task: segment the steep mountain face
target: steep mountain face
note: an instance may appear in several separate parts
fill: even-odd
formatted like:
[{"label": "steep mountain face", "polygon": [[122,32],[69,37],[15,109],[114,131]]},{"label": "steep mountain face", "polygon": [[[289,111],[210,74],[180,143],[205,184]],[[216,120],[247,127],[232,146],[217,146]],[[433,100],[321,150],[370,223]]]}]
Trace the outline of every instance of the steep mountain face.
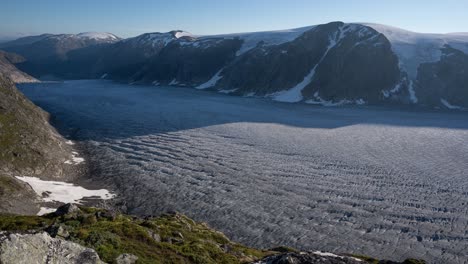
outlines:
[{"label": "steep mountain face", "polygon": [[16,83],[24,83],[37,82],[38,80],[31,76],[21,71],[14,66],[14,64],[23,62],[26,60],[22,56],[12,53],[8,53],[0,50],[0,75],[7,76],[11,79]]},{"label": "steep mountain face", "polygon": [[404,76],[401,82],[394,90],[385,92],[388,98],[393,94],[401,93],[402,90],[406,90],[409,95],[410,103],[449,109],[460,109],[468,106],[468,84],[462,81],[467,79],[466,57],[468,53],[468,35],[463,33],[445,34],[423,34],[383,25],[373,24],[366,24],[384,35],[391,42],[393,52],[398,56],[400,69]]},{"label": "steep mountain face", "polygon": [[433,107],[460,109],[468,107],[465,57],[468,52],[468,34],[421,34],[376,24],[346,24],[339,21],[326,24],[289,30],[207,36],[195,36],[183,31],[174,31],[166,33],[148,33],[132,38],[118,41],[117,37],[86,38],[75,35],[48,36],[27,45],[14,45],[7,48],[26,57],[27,61],[17,66],[35,76],[52,75],[67,79],[104,78],[133,83],[151,83],[157,85],[187,86],[246,96],[263,96],[284,102],[300,102],[325,105],[356,104],[415,104]]},{"label": "steep mountain face", "polygon": [[63,175],[65,161],[71,158],[71,149],[48,123],[48,115],[32,103],[20,92],[16,88],[10,79],[0,74],[0,212],[21,213],[36,213],[39,207],[35,204],[36,196],[30,187],[14,178],[14,176],[26,175],[52,179]]},{"label": "steep mountain face", "polygon": [[446,44],[442,50],[442,54],[440,60],[436,62],[426,63],[421,64],[418,70],[417,81],[418,85],[416,91],[420,103],[428,105],[441,105],[451,109],[455,109],[468,108],[468,55],[459,50],[452,48]]}]

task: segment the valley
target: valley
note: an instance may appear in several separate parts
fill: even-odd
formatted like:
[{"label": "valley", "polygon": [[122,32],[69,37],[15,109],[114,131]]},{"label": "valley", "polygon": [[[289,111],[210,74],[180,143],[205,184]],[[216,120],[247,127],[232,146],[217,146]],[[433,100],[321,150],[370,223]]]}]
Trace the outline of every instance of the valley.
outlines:
[{"label": "valley", "polygon": [[62,134],[75,141],[85,157],[90,177],[82,180],[84,186],[103,185],[117,194],[117,203],[124,212],[140,215],[149,215],[171,210],[183,212],[198,221],[205,221],[215,228],[227,234],[230,239],[252,246],[267,248],[281,245],[332,252],[349,252],[399,260],[409,257],[432,259],[434,263],[443,262],[464,263],[468,244],[467,178],[468,164],[468,118],[465,113],[422,110],[411,108],[352,106],[329,108],[303,104],[285,104],[264,99],[227,95],[181,87],[130,85],[104,80],[81,80],[51,83],[23,84],[18,87],[35,103],[53,115]]}]

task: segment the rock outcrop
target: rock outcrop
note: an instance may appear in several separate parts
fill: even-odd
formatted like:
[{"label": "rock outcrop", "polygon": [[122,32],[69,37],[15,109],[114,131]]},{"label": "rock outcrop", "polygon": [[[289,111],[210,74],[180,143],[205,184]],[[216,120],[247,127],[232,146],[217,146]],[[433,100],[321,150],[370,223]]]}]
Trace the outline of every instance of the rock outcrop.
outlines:
[{"label": "rock outcrop", "polygon": [[21,71],[14,66],[14,64],[20,63],[25,61],[24,57],[13,53],[8,53],[0,50],[0,75],[7,76],[16,83],[25,83],[38,82],[38,80],[31,76]]},{"label": "rock outcrop", "polygon": [[28,185],[17,180],[13,176],[38,176],[47,179],[53,179],[60,178],[64,173],[65,168],[64,161],[71,158],[71,151],[70,146],[66,145],[64,140],[49,123],[49,118],[48,114],[36,106],[23,95],[15,86],[13,82],[7,77],[0,75],[0,212],[29,214],[37,213],[36,196]]},{"label": "rock outcrop", "polygon": [[47,263],[68,264],[103,264],[98,255],[93,249],[87,248],[75,243],[57,238],[53,238],[44,232],[33,234],[10,234],[6,233],[0,234],[0,263],[5,264],[43,264]]}]

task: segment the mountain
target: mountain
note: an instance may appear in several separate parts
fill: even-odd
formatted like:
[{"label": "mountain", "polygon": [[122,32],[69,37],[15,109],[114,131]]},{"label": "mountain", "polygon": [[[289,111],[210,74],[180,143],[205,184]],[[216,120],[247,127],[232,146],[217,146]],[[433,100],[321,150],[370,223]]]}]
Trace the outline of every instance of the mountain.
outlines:
[{"label": "mountain", "polygon": [[60,178],[65,174],[66,168],[64,163],[67,159],[71,159],[71,150],[64,140],[49,123],[49,116],[25,97],[15,86],[9,78],[0,74],[0,213],[36,213],[39,209],[36,195],[30,187],[24,183],[17,180],[14,176],[25,175],[37,176],[44,178]]},{"label": "mountain", "polygon": [[40,34],[42,35],[32,36],[22,37],[15,40],[6,42],[0,43],[0,48],[18,46],[31,44],[38,41],[54,35],[50,34]]},{"label": "mountain", "polygon": [[26,60],[22,56],[12,53],[8,53],[0,50],[0,75],[9,76],[15,83],[19,83],[38,82],[38,80],[31,76],[21,71],[14,66],[14,64],[23,62]]},{"label": "mountain", "polygon": [[[68,53],[75,50],[78,50],[93,46],[99,46],[113,44],[121,39],[113,34],[107,33],[87,32],[78,34],[62,34],[54,35],[48,34],[32,37],[22,38],[2,45],[2,49],[6,51],[16,53],[26,58],[26,61],[18,64],[17,67],[26,72],[36,77],[43,77],[49,75],[53,77],[55,72],[73,72],[73,67],[63,69],[64,64],[68,59]],[[70,78],[73,78],[73,74],[71,74]]]},{"label": "mountain", "polygon": [[[100,77],[132,83],[150,83],[158,85],[188,86],[200,89],[208,89],[239,96],[260,96],[283,102],[299,102],[332,106],[346,104],[400,104],[452,109],[468,109],[468,84],[467,80],[468,60],[468,33],[438,34],[421,34],[378,24],[333,22],[325,24],[288,30],[204,36],[197,36],[180,30],[163,33],[149,33],[123,40],[112,39],[99,45],[86,45],[58,52],[54,45],[38,45],[58,36],[49,37],[29,45],[27,50],[14,46],[9,48],[28,59],[25,63],[18,64],[19,68],[37,77],[52,75],[67,79],[96,78]],[[48,54],[48,59],[37,59]],[[50,53],[56,55],[51,60]]]}]

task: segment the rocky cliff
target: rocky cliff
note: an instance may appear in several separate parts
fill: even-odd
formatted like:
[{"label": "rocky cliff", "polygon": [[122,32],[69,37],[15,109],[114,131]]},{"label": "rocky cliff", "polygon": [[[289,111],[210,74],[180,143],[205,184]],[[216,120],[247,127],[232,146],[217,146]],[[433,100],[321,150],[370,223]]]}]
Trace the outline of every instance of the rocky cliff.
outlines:
[{"label": "rocky cliff", "polygon": [[0,199],[0,212],[21,213],[33,214],[39,210],[35,202],[36,196],[29,186],[15,179],[14,176],[38,176],[47,179],[61,178],[64,174],[65,167],[64,162],[71,157],[71,150],[64,140],[49,123],[49,115],[29,101],[15,86],[12,80],[0,74]]},{"label": "rocky cliff", "polygon": [[16,83],[25,83],[38,82],[38,80],[31,76],[21,71],[14,66],[14,64],[21,63],[25,61],[24,57],[13,53],[8,53],[0,50],[0,75],[7,76]]}]

